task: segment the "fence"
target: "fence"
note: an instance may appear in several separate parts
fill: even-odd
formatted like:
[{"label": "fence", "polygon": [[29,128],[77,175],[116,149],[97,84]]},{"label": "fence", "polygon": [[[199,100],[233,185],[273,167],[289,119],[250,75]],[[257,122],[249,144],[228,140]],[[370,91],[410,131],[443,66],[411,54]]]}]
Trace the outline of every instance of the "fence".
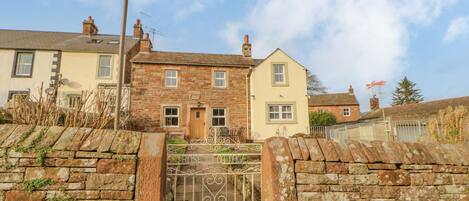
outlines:
[{"label": "fence", "polygon": [[342,143],[346,140],[368,140],[397,141],[407,142],[428,141],[430,138],[427,130],[427,126],[426,122],[419,120],[395,121],[391,121],[366,122],[360,123],[329,126],[312,126],[310,132],[315,137],[321,137],[329,139],[333,139]]}]

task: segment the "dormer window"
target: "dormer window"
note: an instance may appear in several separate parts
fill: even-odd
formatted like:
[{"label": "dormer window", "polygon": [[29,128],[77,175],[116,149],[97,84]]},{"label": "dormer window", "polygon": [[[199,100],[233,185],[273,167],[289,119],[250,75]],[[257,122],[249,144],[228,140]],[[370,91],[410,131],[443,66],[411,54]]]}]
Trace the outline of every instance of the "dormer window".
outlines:
[{"label": "dormer window", "polygon": [[104,40],[98,39],[92,39],[87,42],[91,43],[98,44],[102,42]]}]

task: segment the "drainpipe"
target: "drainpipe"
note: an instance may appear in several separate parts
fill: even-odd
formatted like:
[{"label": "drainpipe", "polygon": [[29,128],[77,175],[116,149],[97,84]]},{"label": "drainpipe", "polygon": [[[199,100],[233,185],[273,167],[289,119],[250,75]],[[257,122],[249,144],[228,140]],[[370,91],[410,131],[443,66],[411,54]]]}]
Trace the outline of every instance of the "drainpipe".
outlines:
[{"label": "drainpipe", "polygon": [[250,84],[250,78],[252,71],[252,67],[249,67],[249,70],[247,75],[246,76],[246,95],[247,105],[246,112],[247,116],[246,123],[247,127],[246,132],[246,137],[252,140],[251,133],[252,129],[250,125],[250,119],[252,123],[252,120],[250,114],[251,101],[250,96],[251,93],[250,92],[251,89]]}]

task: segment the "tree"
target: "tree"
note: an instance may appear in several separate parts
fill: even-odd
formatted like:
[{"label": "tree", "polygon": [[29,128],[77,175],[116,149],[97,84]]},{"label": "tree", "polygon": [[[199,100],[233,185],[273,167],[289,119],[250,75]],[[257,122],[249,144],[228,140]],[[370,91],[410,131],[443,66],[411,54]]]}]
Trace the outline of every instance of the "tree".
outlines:
[{"label": "tree", "polygon": [[318,112],[310,112],[309,115],[309,121],[311,126],[328,126],[333,125],[337,123],[336,117],[330,112],[324,111],[320,111]]},{"label": "tree", "polygon": [[420,90],[416,88],[416,83],[413,82],[407,79],[407,77],[404,77],[398,84],[398,85],[393,93],[393,99],[392,106],[401,105],[414,103],[418,103],[424,100]]},{"label": "tree", "polygon": [[322,94],[326,93],[326,87],[324,87],[322,83],[317,76],[318,75],[312,74],[308,71],[307,74],[307,91],[308,95]]}]

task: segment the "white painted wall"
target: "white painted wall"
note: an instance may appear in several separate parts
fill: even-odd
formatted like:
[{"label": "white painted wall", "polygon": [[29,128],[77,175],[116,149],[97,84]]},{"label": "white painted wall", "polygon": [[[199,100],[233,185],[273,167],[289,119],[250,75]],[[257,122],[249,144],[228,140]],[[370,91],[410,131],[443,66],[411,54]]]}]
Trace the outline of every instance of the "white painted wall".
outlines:
[{"label": "white painted wall", "polygon": [[[308,119],[308,106],[307,91],[306,70],[299,64],[281,50],[279,48],[267,58],[259,65],[253,68],[250,81],[251,99],[251,135],[254,140],[263,140],[270,137],[278,135],[283,136],[290,136],[299,133],[308,133],[309,126]],[[267,109],[266,104],[271,102],[289,104],[293,103],[296,107],[296,121],[293,123],[271,123],[267,121]],[[272,64],[277,62],[286,63],[287,65],[288,86],[284,86],[280,87],[272,85]]]},{"label": "white painted wall", "polygon": [[48,88],[50,83],[51,72],[53,60],[53,55],[57,51],[35,51],[33,65],[33,73],[31,78],[13,78],[12,73],[14,65],[15,54],[15,50],[6,50],[2,49],[0,52],[0,107],[4,105],[7,102],[9,91],[30,91],[31,95],[37,97],[38,95],[38,90],[43,82],[44,88]]}]

